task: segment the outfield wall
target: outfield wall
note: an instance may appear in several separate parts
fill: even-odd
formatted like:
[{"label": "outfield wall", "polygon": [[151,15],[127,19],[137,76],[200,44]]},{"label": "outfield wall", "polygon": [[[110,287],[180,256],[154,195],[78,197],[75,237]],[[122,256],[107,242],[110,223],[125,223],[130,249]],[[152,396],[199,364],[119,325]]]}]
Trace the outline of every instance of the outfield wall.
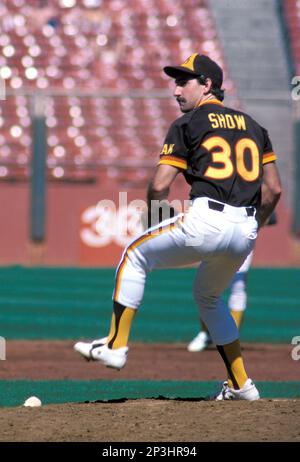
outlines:
[{"label": "outfield wall", "polygon": [[[15,264],[36,265],[68,265],[97,266],[104,267],[115,266],[118,262],[125,244],[131,240],[134,235],[133,230],[138,221],[138,217],[135,211],[126,209],[123,202],[119,208],[119,190],[123,193],[128,205],[132,201],[138,199],[144,200],[146,183],[141,187],[129,189],[127,184],[120,185],[113,179],[103,175],[96,184],[49,184],[48,191],[46,217],[46,242],[42,245],[33,245],[29,242],[30,222],[29,186],[25,183],[2,184],[0,193],[1,203],[0,211],[1,229],[1,241],[0,264],[5,265]],[[284,267],[300,265],[300,240],[293,239],[290,231],[291,225],[291,215],[285,205],[283,196],[278,208],[278,225],[262,230],[257,243],[253,266],[275,266]],[[179,180],[173,189],[176,193],[176,198],[184,200],[188,197],[188,192],[183,180]],[[105,199],[111,201],[116,204],[115,215],[111,210],[104,212],[96,208],[98,202]],[[117,233],[118,224],[116,220],[122,220],[119,228],[121,235]],[[127,216],[127,230],[123,222]],[[170,199],[175,199],[174,191]]]}]

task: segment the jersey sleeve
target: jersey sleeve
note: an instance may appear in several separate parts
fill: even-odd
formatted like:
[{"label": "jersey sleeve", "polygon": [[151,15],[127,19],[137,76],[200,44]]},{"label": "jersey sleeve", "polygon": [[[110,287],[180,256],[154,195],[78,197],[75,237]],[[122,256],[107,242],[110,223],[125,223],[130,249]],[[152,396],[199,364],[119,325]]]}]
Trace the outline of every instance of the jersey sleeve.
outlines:
[{"label": "jersey sleeve", "polygon": [[161,151],[159,160],[158,165],[164,164],[173,166],[179,168],[183,170],[187,170],[187,164],[188,152],[186,136],[185,131],[185,125],[184,125],[177,121],[175,121],[170,127],[166,137]]},{"label": "jersey sleeve", "polygon": [[272,144],[268,135],[268,131],[263,128],[263,141],[264,145],[262,159],[262,163],[265,164],[275,161],[277,158],[277,157],[273,150],[272,145]]}]

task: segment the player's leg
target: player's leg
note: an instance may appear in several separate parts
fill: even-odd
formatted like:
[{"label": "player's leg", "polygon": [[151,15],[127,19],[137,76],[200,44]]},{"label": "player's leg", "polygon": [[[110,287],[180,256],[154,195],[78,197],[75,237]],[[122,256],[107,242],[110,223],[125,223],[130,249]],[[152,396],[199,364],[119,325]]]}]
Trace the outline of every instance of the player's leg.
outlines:
[{"label": "player's leg", "polygon": [[[157,227],[152,228],[152,232],[144,234],[130,245],[124,253],[116,273],[115,287],[113,296],[114,304],[114,311],[111,329],[108,339],[108,343],[111,348],[116,348],[127,345],[132,320],[143,299],[144,289],[147,275],[152,269],[157,268],[175,267],[191,263],[196,263],[200,259],[196,252],[191,248],[185,246],[185,237],[180,225],[180,218],[168,220]],[[117,321],[116,311],[120,313],[123,309],[119,323],[115,322],[114,317]],[[128,321],[121,323],[126,315]]]},{"label": "player's leg", "polygon": [[155,268],[175,267],[198,262],[201,258],[193,246],[186,246],[186,234],[182,228],[181,218],[177,216],[174,220],[167,220],[156,227],[145,233],[131,243],[124,252],[116,272],[115,285],[113,296],[113,311],[110,331],[108,337],[91,343],[79,342],[74,346],[75,350],[88,359],[97,359],[102,361],[103,351],[108,355],[112,352],[116,355],[120,353],[124,357],[122,361],[118,359],[114,364],[121,364],[121,367],[112,366],[120,369],[126,363],[127,345],[133,318],[142,301],[147,274]]},{"label": "player's leg", "polygon": [[208,328],[213,341],[215,343],[228,371],[228,378],[229,386],[237,390],[242,389],[248,379],[248,377],[244,367],[239,340],[239,333],[236,325],[226,305],[220,296],[227,286],[229,281],[238,268],[240,264],[238,259],[233,259],[225,257],[215,258],[200,264],[194,284],[194,296],[200,310],[200,316],[204,321]]},{"label": "player's leg", "polygon": [[[228,301],[228,305],[231,314],[238,328],[240,328],[246,306],[247,298],[247,273],[251,265],[253,257],[253,251],[251,251],[235,274],[230,284],[230,295]],[[212,342],[208,329],[203,320],[200,320],[200,324],[201,328],[199,333],[195,337],[187,346],[188,351],[193,352],[199,352],[205,350]]]}]

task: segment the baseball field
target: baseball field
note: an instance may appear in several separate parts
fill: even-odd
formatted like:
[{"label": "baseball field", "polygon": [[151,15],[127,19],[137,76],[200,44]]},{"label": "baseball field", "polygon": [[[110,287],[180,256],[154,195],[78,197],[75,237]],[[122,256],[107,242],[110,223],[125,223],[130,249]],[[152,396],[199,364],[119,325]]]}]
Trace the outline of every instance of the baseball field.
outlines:
[{"label": "baseball field", "polygon": [[[126,442],[151,441],[155,442],[250,441],[300,441],[300,359],[296,337],[300,337],[299,282],[300,269],[250,269],[248,306],[241,332],[244,357],[249,375],[257,383],[262,399],[257,402],[211,402],[203,399],[215,391],[219,382],[226,378],[225,368],[214,347],[202,353],[189,353],[185,347],[198,330],[198,317],[191,293],[194,271],[190,269],[159,271],[150,274],[143,305],[135,320],[132,332],[128,364],[122,371],[110,370],[98,364],[82,360],[72,349],[75,340],[102,337],[109,328],[114,271],[110,269],[43,268],[8,267],[0,269],[1,291],[0,335],[6,339],[6,360],[0,362],[0,441],[97,441]],[[38,408],[26,408],[21,405],[30,396],[38,396],[44,405]]]}]

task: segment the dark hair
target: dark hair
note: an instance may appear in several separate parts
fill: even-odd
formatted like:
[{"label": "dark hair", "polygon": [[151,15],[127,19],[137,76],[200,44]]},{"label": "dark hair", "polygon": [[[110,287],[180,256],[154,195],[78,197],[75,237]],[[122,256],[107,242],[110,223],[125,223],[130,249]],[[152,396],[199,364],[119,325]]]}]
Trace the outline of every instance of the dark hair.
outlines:
[{"label": "dark hair", "polygon": [[224,99],[224,94],[225,90],[216,87],[211,89],[211,92],[218,100],[223,101]]},{"label": "dark hair", "polygon": [[[210,93],[214,95],[218,100],[223,101],[224,97],[224,92],[226,91],[218,87],[212,86]],[[201,85],[205,85],[206,78],[202,75],[197,79]]]}]

